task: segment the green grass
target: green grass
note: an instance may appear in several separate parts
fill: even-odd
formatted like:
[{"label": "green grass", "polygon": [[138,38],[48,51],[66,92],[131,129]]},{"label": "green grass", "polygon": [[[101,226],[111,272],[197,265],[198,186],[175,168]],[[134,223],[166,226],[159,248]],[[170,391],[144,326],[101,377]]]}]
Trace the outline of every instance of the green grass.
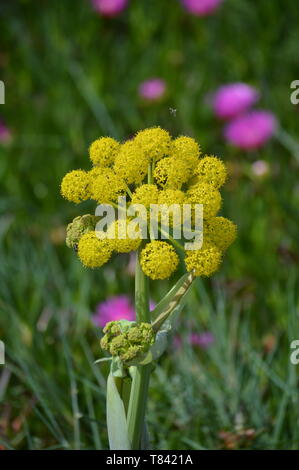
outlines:
[{"label": "green grass", "polygon": [[[290,103],[290,82],[298,78],[296,64],[299,13],[296,0],[254,3],[249,0],[226,0],[219,12],[210,18],[200,19],[187,15],[176,1],[131,0],[131,7],[118,18],[111,20],[98,17],[84,0],[57,2],[25,0],[18,2],[7,2],[0,6],[0,14],[6,17],[1,34],[0,75],[6,86],[6,103],[0,110],[15,137],[9,146],[0,146],[1,199],[0,204],[0,337],[7,345],[7,365],[0,367],[0,446],[17,449],[76,448],[108,448],[105,418],[105,384],[108,366],[92,364],[101,355],[97,332],[89,320],[97,303],[116,293],[134,294],[133,280],[126,272],[127,256],[119,257],[105,268],[94,272],[83,269],[73,253],[64,246],[61,229],[75,216],[94,209],[88,202],[78,207],[63,201],[59,194],[59,184],[63,175],[72,168],[88,168],[87,147],[96,136],[109,134],[123,140],[140,128],[156,124],[166,127],[174,134],[186,133],[197,137],[205,151],[221,155],[234,171],[225,190],[223,213],[238,223],[238,240],[229,251],[222,269],[211,281],[198,281],[181,316],[180,332],[185,340],[183,349],[175,350],[171,345],[152,373],[148,417],[152,446],[157,449],[211,449],[230,446],[257,449],[267,448],[299,449],[298,367],[290,365],[290,341],[299,338],[298,315],[298,204],[298,108]],[[273,139],[264,149],[248,155],[228,147],[221,138],[221,127],[205,104],[205,95],[228,81],[246,81],[258,87],[262,94],[260,106],[274,111],[286,133],[296,141],[289,151],[280,139]],[[145,106],[137,97],[139,81],[152,76],[161,76],[168,82],[168,95],[162,103]],[[211,330],[217,339],[206,352],[192,348],[187,342],[188,332]],[[255,180],[250,173],[250,164],[257,159],[267,160],[271,170],[267,179]],[[158,301],[170,285],[165,282],[151,285],[153,299]],[[236,432],[252,428],[254,437],[235,440]],[[226,443],[218,436],[221,431],[229,433]],[[273,344],[267,348],[265,344],[269,336]],[[177,109],[175,117],[168,108]]]}]

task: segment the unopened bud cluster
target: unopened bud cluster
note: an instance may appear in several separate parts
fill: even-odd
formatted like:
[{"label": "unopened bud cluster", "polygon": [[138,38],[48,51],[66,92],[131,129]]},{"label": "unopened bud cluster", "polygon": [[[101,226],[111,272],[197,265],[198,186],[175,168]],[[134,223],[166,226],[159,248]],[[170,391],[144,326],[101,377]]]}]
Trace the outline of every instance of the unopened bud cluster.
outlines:
[{"label": "unopened bud cluster", "polygon": [[150,323],[142,323],[138,324],[134,322],[130,322],[126,320],[122,320],[118,321],[114,321],[107,323],[103,331],[105,334],[101,340],[101,347],[113,356],[117,356],[124,362],[129,362],[141,358],[143,354],[147,352],[150,347],[154,342],[155,338],[155,334]]}]

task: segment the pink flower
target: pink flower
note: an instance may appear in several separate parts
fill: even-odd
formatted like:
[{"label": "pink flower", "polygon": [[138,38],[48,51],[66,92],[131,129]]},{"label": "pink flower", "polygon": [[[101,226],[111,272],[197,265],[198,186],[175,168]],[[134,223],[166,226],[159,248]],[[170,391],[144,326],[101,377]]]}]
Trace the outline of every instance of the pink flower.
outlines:
[{"label": "pink flower", "polygon": [[182,3],[189,12],[197,16],[205,16],[213,13],[219,6],[222,2],[224,0],[182,0]]},{"label": "pink flower", "polygon": [[222,86],[217,90],[212,99],[212,105],[216,116],[222,119],[227,119],[232,118],[245,111],[258,101],[259,97],[258,91],[254,88],[250,86],[245,83],[234,83]]},{"label": "pink flower", "polygon": [[227,141],[234,146],[244,150],[249,150],[256,149],[264,145],[268,139],[272,137],[277,127],[277,121],[275,117],[271,112],[260,110],[254,110],[256,111],[251,111],[236,118],[226,125],[224,129],[224,135]]},{"label": "pink flower", "polygon": [[0,119],[0,142],[7,142],[11,139],[11,135],[10,131],[4,123]]},{"label": "pink flower", "polygon": [[207,331],[199,334],[197,333],[191,333],[189,337],[189,339],[192,345],[202,347],[200,348],[205,349],[209,347],[215,340],[215,339],[212,333]]},{"label": "pink flower", "polygon": [[[119,320],[126,319],[124,320],[134,321],[136,317],[134,308],[132,304],[130,299],[125,295],[120,295],[118,296],[113,296],[109,298],[105,301],[99,304],[96,309],[96,313],[93,315],[92,320],[95,325],[100,327],[104,327],[106,323],[115,320]],[[155,304],[150,300],[150,310],[154,310]]]},{"label": "pink flower", "polygon": [[105,16],[109,16],[111,17],[116,16],[122,12],[126,7],[128,3],[128,0],[92,0],[92,3],[95,10],[101,14]]},{"label": "pink flower", "polygon": [[[189,334],[188,339],[188,340],[192,346],[197,346],[203,349],[207,349],[215,340],[215,339],[212,333],[207,331],[208,332],[198,333],[193,333]],[[182,338],[178,335],[176,335],[173,340],[173,344],[175,349],[178,349],[182,347]]]},{"label": "pink flower", "polygon": [[165,81],[159,78],[153,78],[147,80],[143,82],[139,85],[139,89],[138,91],[140,96],[144,99],[148,101],[156,101],[163,97],[165,93],[166,89],[166,85]]}]

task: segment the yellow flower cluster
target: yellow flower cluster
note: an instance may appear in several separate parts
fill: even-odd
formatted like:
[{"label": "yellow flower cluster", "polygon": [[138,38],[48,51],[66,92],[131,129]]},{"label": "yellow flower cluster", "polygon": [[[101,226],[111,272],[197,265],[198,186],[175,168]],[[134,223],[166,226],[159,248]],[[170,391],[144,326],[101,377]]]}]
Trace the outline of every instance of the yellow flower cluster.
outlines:
[{"label": "yellow flower cluster", "polygon": [[111,137],[103,137],[96,140],[90,145],[89,151],[90,159],[94,165],[98,165],[103,167],[110,166],[114,163],[115,157],[120,146],[120,144]]},{"label": "yellow flower cluster", "polygon": [[89,198],[90,196],[90,190],[89,186],[90,178],[87,172],[80,170],[75,170],[66,174],[62,181],[61,186],[61,193],[63,197],[70,201],[75,203],[79,203]]},{"label": "yellow flower cluster", "polygon": [[141,239],[137,237],[137,235],[131,227],[129,223],[131,221],[124,219],[119,219],[112,223],[109,227],[107,231],[107,235],[112,244],[114,250],[119,253],[126,253],[137,250],[141,242]]},{"label": "yellow flower cluster", "polygon": [[97,232],[91,231],[86,233],[80,238],[78,246],[78,255],[83,265],[86,267],[94,268],[99,267],[106,263],[110,259],[113,249],[110,240],[102,239],[97,237]]},{"label": "yellow flower cluster", "polygon": [[119,178],[111,168],[104,168],[96,167],[90,171],[90,190],[91,198],[100,203],[107,203],[117,201],[118,196],[125,194],[126,185],[125,185],[124,181]]},{"label": "yellow flower cluster", "polygon": [[177,269],[179,262],[179,258],[174,249],[171,245],[166,242],[162,241],[154,240],[149,243],[142,249],[140,257],[140,261],[141,267],[143,271],[146,275],[152,279],[165,279],[170,277],[173,272]]},{"label": "yellow flower cluster", "polygon": [[[219,268],[224,252],[235,240],[237,231],[234,223],[227,219],[217,215],[222,205],[220,189],[227,179],[226,167],[222,160],[213,155],[202,155],[200,145],[192,137],[182,136],[172,139],[167,131],[158,126],[140,131],[131,139],[121,144],[110,137],[100,137],[90,145],[89,154],[93,166],[89,171],[79,170],[70,171],[63,179],[61,185],[61,192],[64,198],[77,204],[90,198],[98,203],[116,203],[119,196],[127,196],[127,205],[141,204],[146,208],[148,216],[151,203],[167,206],[178,205],[181,217],[183,204],[191,204],[193,225],[195,218],[195,205],[203,204],[203,246],[198,250],[184,250],[183,243],[154,239],[151,227],[146,229],[147,242],[140,252],[140,263],[145,274],[152,279],[166,279],[175,272],[179,264],[176,248],[181,246],[187,270],[198,276],[210,276]],[[77,219],[72,229],[75,233],[74,240],[67,245],[78,247],[78,255],[84,266],[91,267],[101,266],[108,261],[113,253],[125,253],[137,250],[141,243],[141,233],[133,233],[135,229],[131,219],[118,219],[109,226],[106,233],[97,231],[93,226],[94,220],[86,229],[83,217]],[[169,213],[170,226],[174,227],[181,223],[177,213]],[[164,236],[163,214],[156,219],[160,233]]]},{"label": "yellow flower cluster", "polygon": [[157,204],[158,202],[159,195],[159,191],[156,185],[152,184],[144,184],[140,186],[136,189],[136,190],[132,195],[132,204],[140,204],[144,205],[147,209],[150,207],[150,204]]}]

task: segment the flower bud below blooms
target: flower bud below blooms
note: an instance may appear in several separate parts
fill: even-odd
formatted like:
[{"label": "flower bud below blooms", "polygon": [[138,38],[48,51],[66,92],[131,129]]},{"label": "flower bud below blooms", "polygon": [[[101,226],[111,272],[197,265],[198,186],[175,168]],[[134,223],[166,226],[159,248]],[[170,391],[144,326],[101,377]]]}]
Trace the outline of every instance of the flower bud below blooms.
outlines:
[{"label": "flower bud below blooms", "polygon": [[150,323],[141,323],[139,324],[125,320],[121,320],[119,321],[114,321],[107,323],[103,331],[105,334],[101,340],[101,347],[113,356],[118,356],[122,361],[127,363],[140,360],[154,342],[155,338],[155,333]]}]

